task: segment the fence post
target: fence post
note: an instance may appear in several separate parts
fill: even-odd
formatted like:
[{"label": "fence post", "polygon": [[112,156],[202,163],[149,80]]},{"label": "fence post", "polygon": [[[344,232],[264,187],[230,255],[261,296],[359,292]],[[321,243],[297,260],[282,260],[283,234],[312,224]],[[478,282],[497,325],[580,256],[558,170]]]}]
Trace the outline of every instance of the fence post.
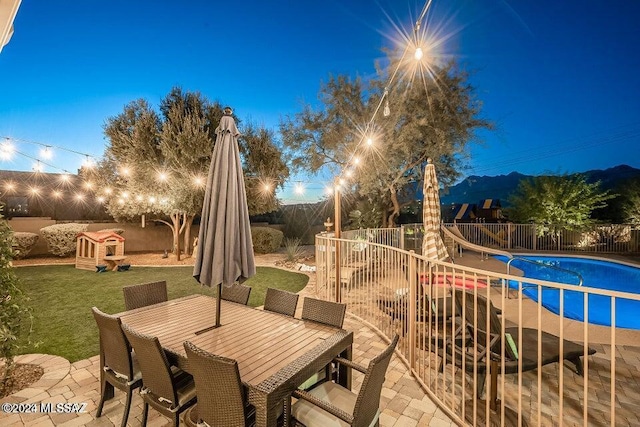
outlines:
[{"label": "fence post", "polygon": [[405,234],[404,225],[401,225],[400,228],[400,249],[404,250],[405,248]]},{"label": "fence post", "polygon": [[511,235],[512,231],[512,225],[511,223],[507,223],[507,246],[510,251],[512,248],[512,239]]},{"label": "fence post", "polygon": [[415,256],[415,251],[411,249],[409,259],[409,308],[408,319],[409,331],[408,336],[409,363],[412,370],[415,366],[416,335],[417,303],[417,294],[419,283],[417,279],[417,259]]},{"label": "fence post", "polygon": [[537,227],[535,223],[533,225],[533,229],[532,246],[532,250],[536,251],[537,241]]}]

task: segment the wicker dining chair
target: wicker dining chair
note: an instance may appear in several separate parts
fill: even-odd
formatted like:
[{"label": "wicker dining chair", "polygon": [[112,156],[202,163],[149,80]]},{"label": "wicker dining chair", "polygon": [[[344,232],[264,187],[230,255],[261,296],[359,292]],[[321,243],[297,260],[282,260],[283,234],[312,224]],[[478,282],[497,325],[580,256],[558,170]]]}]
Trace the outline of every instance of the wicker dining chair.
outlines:
[{"label": "wicker dining chair", "polygon": [[185,423],[190,426],[205,425],[203,422],[210,426],[241,427],[255,423],[255,408],[247,403],[246,392],[241,382],[238,366],[235,360],[215,355],[201,349],[187,341],[184,345],[189,365],[196,385],[197,403],[185,413]]},{"label": "wicker dining chair", "polygon": [[252,288],[241,284],[236,283],[231,286],[222,286],[222,293],[221,298],[224,300],[241,304],[246,305],[248,304],[248,302]]},{"label": "wicker dining chair", "polygon": [[128,286],[123,287],[123,291],[126,311],[166,301],[168,300],[166,281],[159,281],[157,282],[153,282]]},{"label": "wicker dining chair", "polygon": [[103,371],[104,380],[101,386],[101,397],[97,408],[96,417],[101,417],[108,383],[126,393],[125,407],[121,425],[126,426],[131,404],[133,390],[142,386],[142,376],[132,355],[131,348],[125,336],[121,326],[121,319],[104,313],[95,307],[92,307],[93,314],[99,330],[100,347],[103,358],[103,365],[99,368]]},{"label": "wicker dining chair", "polygon": [[333,382],[326,382],[308,392],[299,390],[292,394],[298,399],[292,407],[292,416],[297,425],[312,427],[347,425],[356,426],[378,426],[380,413],[379,407],[382,387],[384,383],[386,372],[399,338],[396,334],[389,346],[381,353],[370,361],[368,366],[364,367],[349,360],[339,358],[333,359],[339,363],[362,372],[365,376],[359,391],[357,394]]},{"label": "wicker dining chair", "polygon": [[346,311],[346,304],[306,297],[304,300],[301,318],[304,320],[308,320],[324,324],[335,327],[342,328]]},{"label": "wicker dining chair", "polygon": [[286,291],[273,288],[267,288],[264,306],[264,310],[278,313],[293,317],[296,311],[299,295],[297,294]]},{"label": "wicker dining chair", "polygon": [[[307,297],[304,299],[301,319],[308,320],[334,327],[342,328],[344,321],[346,310],[346,304],[334,302]],[[316,373],[298,387],[302,390],[308,390],[323,382],[331,379],[334,370],[331,363]]]},{"label": "wicker dining chair", "polygon": [[122,327],[137,356],[143,380],[143,386],[140,393],[144,401],[142,426],[146,426],[149,405],[151,406],[163,415],[171,418],[174,426],[178,426],[180,414],[194,404],[196,400],[195,384],[191,375],[175,367],[171,367],[157,337],[141,334],[132,329],[125,323]]}]

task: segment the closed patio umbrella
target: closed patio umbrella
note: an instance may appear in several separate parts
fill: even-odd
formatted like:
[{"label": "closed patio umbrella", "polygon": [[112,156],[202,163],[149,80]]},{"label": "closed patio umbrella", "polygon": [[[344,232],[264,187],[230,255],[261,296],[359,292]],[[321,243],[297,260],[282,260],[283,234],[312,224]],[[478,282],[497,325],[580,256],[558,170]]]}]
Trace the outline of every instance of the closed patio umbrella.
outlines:
[{"label": "closed patio umbrella", "polygon": [[443,241],[440,234],[441,220],[441,211],[439,195],[439,187],[434,166],[431,158],[428,158],[424,173],[423,196],[423,215],[424,235],[422,247],[422,255],[430,259],[439,260],[443,260],[449,257]]},{"label": "closed patio umbrella", "polygon": [[231,286],[237,281],[242,282],[256,273],[244,180],[237,139],[240,134],[232,115],[232,110],[227,107],[216,131],[216,139],[207,181],[198,237],[198,249],[195,261],[193,276],[201,284],[212,287],[218,285],[218,298],[216,318],[216,326],[220,326],[220,307],[222,286]]}]

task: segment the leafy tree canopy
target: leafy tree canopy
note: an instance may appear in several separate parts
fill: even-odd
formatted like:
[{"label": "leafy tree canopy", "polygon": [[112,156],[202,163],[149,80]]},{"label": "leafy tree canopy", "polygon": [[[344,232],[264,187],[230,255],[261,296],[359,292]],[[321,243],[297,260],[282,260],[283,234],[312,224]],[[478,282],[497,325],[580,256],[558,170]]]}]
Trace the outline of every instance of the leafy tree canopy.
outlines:
[{"label": "leafy tree canopy", "polygon": [[628,187],[623,195],[625,199],[624,202],[623,209],[625,220],[632,224],[640,224],[640,179],[635,179],[630,182]]},{"label": "leafy tree canopy", "polygon": [[[389,80],[383,70],[366,84],[360,79],[354,79],[344,76],[330,77],[328,82],[321,85],[319,96],[321,107],[316,109],[304,104],[302,111],[281,121],[280,128],[284,144],[292,151],[292,166],[315,174],[326,169],[334,173],[353,167],[353,177],[349,179],[360,196],[377,205],[383,205],[382,226],[393,226],[402,206],[414,200],[421,181],[427,158],[432,157],[436,166],[440,182],[446,185],[453,182],[460,174],[469,142],[476,140],[476,132],[481,129],[490,129],[493,125],[480,117],[481,103],[475,98],[474,89],[468,82],[468,74],[458,69],[455,63],[451,62],[441,67],[433,67],[430,75],[401,80],[388,89],[389,116],[376,113],[376,122],[367,127]],[[394,69],[398,63],[391,53],[389,69]],[[370,148],[365,142],[370,135],[374,140]]]},{"label": "leafy tree canopy", "polygon": [[[184,231],[185,249],[189,248],[190,228],[193,218],[201,212],[205,189],[205,185],[215,141],[215,131],[223,115],[223,106],[218,102],[211,102],[198,92],[186,92],[179,88],[173,88],[161,102],[157,112],[146,100],[140,99],[126,105],[122,113],[107,119],[104,130],[108,143],[103,159],[95,171],[84,170],[82,174],[92,174],[102,190],[98,193],[104,198],[107,211],[118,221],[137,220],[143,215],[170,225],[174,234],[174,251],[179,237]],[[288,169],[270,131],[250,124],[246,128],[239,144],[250,203],[250,214],[257,214],[271,211],[278,207],[274,196],[276,188],[282,185],[288,176]],[[257,177],[261,177],[271,183],[268,192],[259,183]]]},{"label": "leafy tree canopy", "polygon": [[569,176],[540,176],[521,181],[517,190],[509,199],[510,207],[507,212],[510,219],[517,222],[532,222],[542,226],[537,228],[539,236],[548,233],[557,235],[563,230],[579,230],[593,223],[591,215],[594,210],[606,207],[606,201],[616,197],[609,192],[600,190],[600,182],[588,183],[584,176],[578,174]]}]

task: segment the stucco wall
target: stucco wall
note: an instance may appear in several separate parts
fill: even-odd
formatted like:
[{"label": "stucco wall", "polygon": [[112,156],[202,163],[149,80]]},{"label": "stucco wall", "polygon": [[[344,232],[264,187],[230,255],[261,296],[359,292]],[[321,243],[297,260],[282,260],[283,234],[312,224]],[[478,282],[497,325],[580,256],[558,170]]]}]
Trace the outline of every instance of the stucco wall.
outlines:
[{"label": "stucco wall", "polygon": [[[163,224],[148,224],[143,229],[139,223],[134,224],[128,223],[124,224],[112,222],[108,223],[88,223],[88,231],[97,231],[109,228],[121,228],[125,230],[123,236],[125,239],[125,252],[158,251],[168,250],[171,251],[172,245],[172,235],[169,227]],[[56,221],[46,218],[19,218],[15,217],[7,222],[14,231],[37,233],[40,237],[37,243],[31,252],[29,256],[48,254],[48,248],[45,240],[40,233],[39,230],[44,227],[56,224]],[[191,228],[192,236],[197,236],[199,227],[195,225]]]}]

